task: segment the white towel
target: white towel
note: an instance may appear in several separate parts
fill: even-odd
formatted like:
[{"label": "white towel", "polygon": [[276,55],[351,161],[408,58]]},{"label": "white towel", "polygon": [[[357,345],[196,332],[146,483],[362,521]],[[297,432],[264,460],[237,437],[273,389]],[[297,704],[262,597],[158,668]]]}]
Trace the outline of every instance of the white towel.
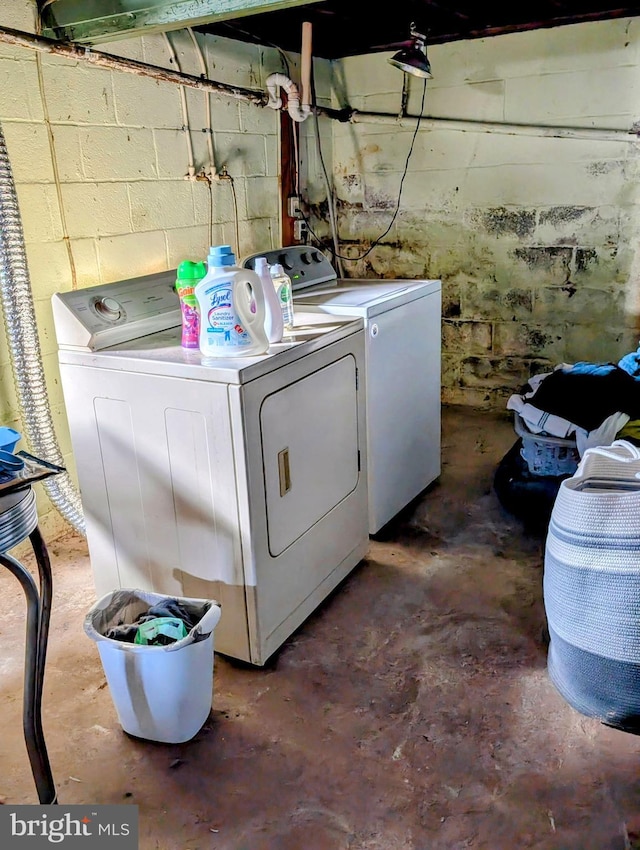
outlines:
[{"label": "white towel", "polygon": [[578,430],[577,425],[561,417],[540,409],[529,403],[520,395],[514,394],[507,400],[507,409],[517,411],[530,431],[537,434],[541,433],[562,438],[567,437]]}]

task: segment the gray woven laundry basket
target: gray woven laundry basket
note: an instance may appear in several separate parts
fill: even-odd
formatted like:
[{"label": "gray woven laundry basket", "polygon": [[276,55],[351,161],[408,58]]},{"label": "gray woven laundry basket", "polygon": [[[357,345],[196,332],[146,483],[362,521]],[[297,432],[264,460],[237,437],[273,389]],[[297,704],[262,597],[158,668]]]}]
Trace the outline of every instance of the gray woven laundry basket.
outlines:
[{"label": "gray woven laundry basket", "polygon": [[608,725],[638,734],[640,730],[640,449],[625,441],[616,441],[611,447],[587,449],[574,476],[562,481],[553,507],[545,547],[543,592],[550,637],[548,672],[554,685],[567,702],[584,715],[598,718]]}]

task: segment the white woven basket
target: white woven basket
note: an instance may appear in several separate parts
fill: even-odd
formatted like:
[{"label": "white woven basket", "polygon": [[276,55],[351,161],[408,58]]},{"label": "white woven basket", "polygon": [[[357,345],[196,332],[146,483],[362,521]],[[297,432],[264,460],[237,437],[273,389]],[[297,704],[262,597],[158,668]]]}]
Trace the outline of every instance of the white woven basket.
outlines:
[{"label": "white woven basket", "polygon": [[583,714],[599,718],[609,725],[635,732],[640,728],[640,449],[621,439],[609,447],[590,448],[586,451],[574,475],[561,483],[553,508],[546,541],[543,590],[550,637],[548,668],[553,683],[569,703]]}]

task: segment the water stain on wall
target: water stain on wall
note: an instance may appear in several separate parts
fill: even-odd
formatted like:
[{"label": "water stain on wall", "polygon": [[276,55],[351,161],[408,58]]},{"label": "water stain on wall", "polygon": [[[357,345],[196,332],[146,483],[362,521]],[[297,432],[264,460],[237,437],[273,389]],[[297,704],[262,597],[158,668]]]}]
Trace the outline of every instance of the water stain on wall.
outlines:
[{"label": "water stain on wall", "polygon": [[529,292],[515,289],[510,289],[503,293],[501,299],[509,307],[517,310],[522,309],[527,310],[531,310],[531,297]]},{"label": "water stain on wall", "polygon": [[598,260],[598,252],[594,249],[577,248],[575,254],[575,266],[577,271],[585,271],[590,265],[597,264]]},{"label": "water stain on wall", "polygon": [[559,247],[553,246],[532,246],[523,248],[516,248],[513,255],[522,261],[531,268],[537,268],[549,271],[560,263],[566,266],[567,274],[569,273],[573,250],[572,248],[564,246]]},{"label": "water stain on wall", "polygon": [[545,210],[540,210],[539,217],[540,224],[549,224],[554,226],[558,226],[564,223],[576,221],[584,217],[593,213],[592,209],[586,207],[570,206],[558,206]]},{"label": "water stain on wall", "polygon": [[[365,259],[344,269],[349,277],[438,278],[442,280],[443,362],[442,379],[443,397],[452,403],[478,404],[481,392],[486,394],[485,404],[496,408],[532,374],[552,368],[558,362],[589,358],[594,335],[619,326],[613,305],[605,315],[596,296],[618,276],[613,258],[608,257],[610,226],[597,208],[567,204],[540,208],[499,206],[470,210],[433,208],[402,210],[391,231]],[[340,221],[351,238],[341,240],[342,251],[360,257],[387,227],[389,213],[381,208],[390,200],[380,191],[374,198],[379,206],[371,209],[369,196],[363,207],[340,201]],[[592,248],[595,223],[601,230],[601,242]],[[573,321],[569,327],[558,320],[567,309]],[[606,350],[616,347],[607,331]],[[613,234],[610,239],[614,249],[618,241]],[[534,317],[534,298],[538,306]]]},{"label": "water stain on wall", "polygon": [[378,209],[391,209],[395,207],[397,203],[397,198],[394,198],[387,194],[379,191],[365,190],[366,204],[368,208],[373,210]]},{"label": "water stain on wall", "polygon": [[461,306],[459,293],[451,294],[447,293],[446,288],[443,283],[443,291],[442,295],[443,301],[442,310],[444,319],[457,319],[461,317]]},{"label": "water stain on wall", "polygon": [[513,234],[522,238],[533,234],[536,224],[535,212],[530,210],[511,210],[503,207],[487,209],[481,213],[482,225],[486,231],[494,235]]},{"label": "water stain on wall", "polygon": [[527,328],[527,345],[530,350],[530,353],[534,355],[543,351],[549,346],[556,342],[561,340],[561,336],[555,336],[545,333],[541,328]]},{"label": "water stain on wall", "polygon": [[586,169],[589,174],[594,177],[610,175],[612,172],[624,170],[624,162],[620,161],[612,161],[607,160],[603,161],[595,162],[589,164]]}]

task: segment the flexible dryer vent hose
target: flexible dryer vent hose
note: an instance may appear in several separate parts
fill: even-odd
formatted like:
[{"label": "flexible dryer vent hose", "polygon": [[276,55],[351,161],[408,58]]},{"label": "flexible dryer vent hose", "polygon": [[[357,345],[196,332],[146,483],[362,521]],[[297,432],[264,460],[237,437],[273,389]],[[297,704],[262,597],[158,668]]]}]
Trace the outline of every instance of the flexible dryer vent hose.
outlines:
[{"label": "flexible dryer vent hose", "polygon": [[[0,124],[0,307],[3,313],[10,356],[25,433],[31,451],[35,456],[58,465],[63,465],[63,458],[56,437],[46,387],[22,227],[15,186],[3,132]],[[62,516],[81,534],[85,535],[85,523],[80,497],[67,472],[44,480],[43,484],[51,501]]]}]

